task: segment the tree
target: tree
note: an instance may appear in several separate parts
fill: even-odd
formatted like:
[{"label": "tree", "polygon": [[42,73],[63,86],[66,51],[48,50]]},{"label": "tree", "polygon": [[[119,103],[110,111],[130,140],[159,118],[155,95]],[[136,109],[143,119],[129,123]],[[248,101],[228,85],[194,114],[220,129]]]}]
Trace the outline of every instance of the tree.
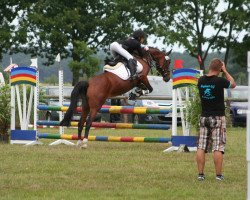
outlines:
[{"label": "tree", "polygon": [[73,73],[73,83],[76,83],[79,79],[79,74],[80,73],[77,73],[82,71],[82,75],[85,74],[88,78],[94,75],[99,69],[99,62],[97,58],[93,57],[93,55],[94,51],[88,48],[86,43],[85,42],[75,41],[76,46],[75,47],[73,54],[77,54],[80,58],[78,59],[81,61],[76,61],[72,60],[69,64],[69,66]]},{"label": "tree", "polygon": [[[200,69],[204,70],[204,63],[210,50],[226,48],[230,49],[232,40],[237,39],[236,35],[245,27],[243,21],[246,20],[245,16],[246,16],[248,0],[243,0],[237,1],[231,0],[225,1],[226,8],[224,10],[220,10],[219,8],[221,1],[217,0],[188,0],[184,1],[180,0],[153,0],[149,2],[140,1],[135,3],[137,8],[134,10],[140,10],[142,14],[137,14],[136,17],[140,22],[146,24],[148,29],[159,36],[164,38],[164,42],[172,44],[176,43],[185,48],[190,55],[196,58],[200,56]],[[243,13],[237,16],[237,11]],[[228,54],[226,54],[226,61],[228,57]],[[223,39],[223,43],[219,41]],[[214,33],[209,33],[213,30]],[[142,17],[144,13],[144,17]]]},{"label": "tree", "polygon": [[[248,0],[225,0],[225,3],[227,3],[227,9],[223,12],[226,16],[226,24],[227,28],[223,31],[225,32],[223,35],[219,36],[217,42],[216,40],[217,45],[215,47],[221,48],[225,48],[225,54],[224,61],[226,65],[227,63],[230,55],[233,55],[229,52],[234,49],[235,44],[239,43],[239,34],[250,29],[250,21],[245,19],[249,19],[250,15],[250,1]],[[245,33],[245,37],[247,37],[247,33]],[[242,51],[239,48],[238,51]]]},{"label": "tree", "polygon": [[233,47],[233,52],[234,56],[233,59],[234,63],[236,63],[243,68],[246,68],[247,66],[247,52],[250,51],[250,35],[247,35],[243,38],[242,42],[236,42]]},{"label": "tree", "polygon": [[[72,57],[73,62],[80,63],[81,61],[81,57],[77,52],[77,41],[84,41],[88,47],[94,50],[97,48],[103,48],[112,41],[123,37],[132,31],[132,26],[126,12],[126,4],[122,7],[124,1],[115,0],[117,1],[87,0],[72,1],[64,0],[39,0],[32,5],[26,18],[22,19],[23,28],[25,26],[29,37],[29,49],[32,54],[41,55],[45,56],[48,60],[49,64],[53,64],[56,54],[61,53],[62,58]],[[73,65],[72,70],[74,75],[79,76],[79,73],[77,65]],[[72,81],[74,85],[76,80]]]},{"label": "tree", "polygon": [[25,37],[23,37],[23,33],[19,26],[16,23],[16,21],[22,14],[21,10],[23,10],[26,4],[24,0],[17,1],[13,0],[1,0],[0,3],[0,61],[2,58],[3,53],[10,52],[11,54],[11,49],[13,46],[21,44],[26,42]]}]

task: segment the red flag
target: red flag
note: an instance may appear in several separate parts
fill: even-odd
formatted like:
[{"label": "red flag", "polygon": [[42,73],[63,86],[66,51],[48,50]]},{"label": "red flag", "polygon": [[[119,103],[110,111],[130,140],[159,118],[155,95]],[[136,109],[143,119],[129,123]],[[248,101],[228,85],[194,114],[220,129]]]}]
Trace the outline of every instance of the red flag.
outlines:
[{"label": "red flag", "polygon": [[183,68],[183,60],[175,60],[174,63],[174,69],[178,69]]},{"label": "red flag", "polygon": [[198,58],[197,58],[200,65],[202,64],[202,59],[200,55],[198,55]]}]

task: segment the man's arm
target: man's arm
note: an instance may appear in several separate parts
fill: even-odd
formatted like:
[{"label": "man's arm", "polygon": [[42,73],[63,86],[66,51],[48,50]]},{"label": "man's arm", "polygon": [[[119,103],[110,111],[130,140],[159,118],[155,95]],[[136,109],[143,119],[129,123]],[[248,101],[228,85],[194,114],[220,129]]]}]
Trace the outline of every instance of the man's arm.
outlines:
[{"label": "man's arm", "polygon": [[230,87],[233,88],[237,87],[236,86],[236,84],[234,78],[230,75],[226,69],[224,62],[223,61],[222,70],[224,73],[227,80],[230,81],[231,85]]}]

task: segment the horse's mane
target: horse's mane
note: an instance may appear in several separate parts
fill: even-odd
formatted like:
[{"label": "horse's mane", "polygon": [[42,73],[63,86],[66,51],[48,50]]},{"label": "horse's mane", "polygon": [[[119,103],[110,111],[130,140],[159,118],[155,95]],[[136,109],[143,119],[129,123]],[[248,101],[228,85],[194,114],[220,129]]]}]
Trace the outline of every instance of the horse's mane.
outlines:
[{"label": "horse's mane", "polygon": [[166,52],[163,50],[161,50],[155,47],[148,46],[150,47],[148,48],[159,52],[164,52],[162,51]]}]

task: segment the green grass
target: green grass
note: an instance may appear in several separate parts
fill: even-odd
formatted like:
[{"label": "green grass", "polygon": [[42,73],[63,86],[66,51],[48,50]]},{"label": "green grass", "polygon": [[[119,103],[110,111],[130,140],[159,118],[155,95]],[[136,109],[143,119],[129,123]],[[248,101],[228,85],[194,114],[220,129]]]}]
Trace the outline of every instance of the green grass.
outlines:
[{"label": "green grass", "polygon": [[[225,181],[219,182],[215,180],[214,169],[212,154],[207,154],[206,161],[206,180],[203,182],[197,182],[197,172],[195,158],[195,153],[163,153],[163,150],[170,146],[167,144],[145,143],[125,143],[89,142],[88,149],[82,150],[72,146],[58,145],[60,146],[48,146],[49,140],[41,140],[46,144],[41,146],[28,146],[0,144],[1,155],[0,158],[0,199],[91,199],[164,199],[205,199],[224,199],[229,200],[246,199],[246,163],[246,129],[242,128],[228,128],[228,137],[224,162],[224,169]],[[138,136],[148,136],[159,137],[163,135],[163,131],[139,130],[115,130],[107,129],[105,130],[97,129],[91,131],[91,135],[109,135],[112,133],[119,135],[133,136],[135,134]],[[166,134],[171,135],[170,130]],[[69,131],[76,132],[76,129]]]}]

